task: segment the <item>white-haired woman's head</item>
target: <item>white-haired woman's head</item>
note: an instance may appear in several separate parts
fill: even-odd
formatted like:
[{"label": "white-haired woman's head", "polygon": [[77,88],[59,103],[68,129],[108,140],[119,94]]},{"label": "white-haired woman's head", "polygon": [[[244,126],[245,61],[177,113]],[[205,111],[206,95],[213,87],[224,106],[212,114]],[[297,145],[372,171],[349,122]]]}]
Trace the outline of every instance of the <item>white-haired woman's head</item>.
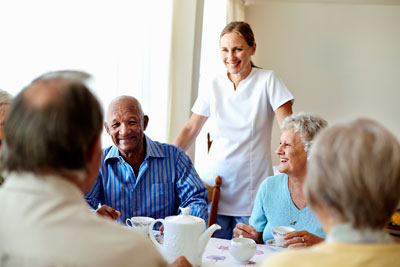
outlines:
[{"label": "white-haired woman's head", "polygon": [[311,113],[299,112],[300,113],[290,115],[283,120],[280,127],[282,131],[289,129],[292,129],[295,133],[299,133],[302,142],[304,146],[304,152],[308,152],[313,140],[316,135],[320,130],[328,125],[326,120],[319,116]]},{"label": "white-haired woman's head", "polygon": [[304,186],[304,191],[307,201],[314,210],[322,208],[331,220],[336,223],[345,222],[350,223],[356,229],[382,229],[386,226],[400,201],[400,144],[392,134],[381,125],[375,121],[367,119],[358,119],[352,122],[338,125],[323,130],[315,140],[309,154],[307,177]]}]

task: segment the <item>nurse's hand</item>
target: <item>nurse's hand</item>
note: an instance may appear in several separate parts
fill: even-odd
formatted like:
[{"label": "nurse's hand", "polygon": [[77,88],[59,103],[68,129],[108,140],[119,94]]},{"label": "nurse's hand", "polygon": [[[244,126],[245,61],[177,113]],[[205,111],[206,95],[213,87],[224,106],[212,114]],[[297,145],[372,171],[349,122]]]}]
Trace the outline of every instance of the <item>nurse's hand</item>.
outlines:
[{"label": "nurse's hand", "polygon": [[263,232],[257,232],[255,228],[249,225],[247,225],[243,223],[238,223],[235,227],[233,231],[234,237],[238,237],[241,236],[252,239],[257,243],[259,244],[263,244],[264,243],[262,237]]}]

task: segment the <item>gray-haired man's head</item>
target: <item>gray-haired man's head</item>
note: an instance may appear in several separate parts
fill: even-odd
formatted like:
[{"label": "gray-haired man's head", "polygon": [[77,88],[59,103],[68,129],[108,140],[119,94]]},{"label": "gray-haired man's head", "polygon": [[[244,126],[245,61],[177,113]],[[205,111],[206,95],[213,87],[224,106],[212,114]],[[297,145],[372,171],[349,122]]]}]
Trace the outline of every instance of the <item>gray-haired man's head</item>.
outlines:
[{"label": "gray-haired man's head", "polygon": [[45,172],[70,173],[85,171],[89,168],[88,156],[95,142],[98,142],[102,127],[103,115],[99,102],[84,84],[89,75],[85,73],[73,71],[59,71],[45,74],[36,79],[16,96],[9,109],[4,130],[4,140],[1,155],[1,169],[10,172],[26,172],[41,173]]}]

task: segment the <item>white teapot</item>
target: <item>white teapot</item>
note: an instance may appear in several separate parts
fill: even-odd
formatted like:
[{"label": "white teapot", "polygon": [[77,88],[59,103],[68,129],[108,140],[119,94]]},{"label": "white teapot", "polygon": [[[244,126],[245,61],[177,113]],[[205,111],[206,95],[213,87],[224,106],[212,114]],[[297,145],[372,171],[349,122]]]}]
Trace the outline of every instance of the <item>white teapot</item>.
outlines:
[{"label": "white teapot", "polygon": [[[151,239],[161,252],[170,265],[178,256],[185,256],[190,263],[194,266],[200,266],[203,253],[208,242],[213,233],[221,228],[218,224],[214,224],[205,231],[205,223],[203,219],[189,215],[190,207],[185,208],[180,208],[183,214],[175,216],[169,216],[164,219],[158,219],[152,222],[149,227],[149,234]],[[157,241],[152,230],[156,222],[164,223],[164,241],[162,245]]]}]

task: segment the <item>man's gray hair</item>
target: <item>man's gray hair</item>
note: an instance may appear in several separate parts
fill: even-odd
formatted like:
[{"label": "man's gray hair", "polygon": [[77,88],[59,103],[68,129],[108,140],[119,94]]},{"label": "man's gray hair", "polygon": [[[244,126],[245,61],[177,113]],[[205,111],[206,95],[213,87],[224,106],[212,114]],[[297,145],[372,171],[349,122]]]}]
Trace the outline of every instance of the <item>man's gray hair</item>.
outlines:
[{"label": "man's gray hair", "polygon": [[[36,79],[16,96],[9,109],[4,130],[4,140],[0,155],[0,167],[2,171],[30,172],[39,173],[50,170],[57,172],[63,171],[81,171],[87,169],[87,159],[90,149],[100,134],[102,129],[103,114],[99,102],[86,86],[85,81],[90,75],[81,72],[71,71],[58,71],[45,74]],[[40,98],[36,91],[41,93]]]},{"label": "man's gray hair", "polygon": [[315,136],[320,130],[328,125],[326,120],[319,116],[311,113],[299,112],[300,113],[290,115],[283,120],[281,124],[281,130],[293,129],[294,132],[298,132],[300,134],[301,140],[304,146],[304,150],[306,153],[309,149]]},{"label": "man's gray hair", "polygon": [[348,222],[356,229],[370,229],[381,230],[387,225],[399,202],[400,198],[400,144],[393,135],[377,122],[367,119],[358,119],[352,122],[338,125],[325,129],[316,137],[315,142],[310,151],[304,190],[307,201],[313,209],[323,208],[327,212],[329,217],[337,222]]}]

